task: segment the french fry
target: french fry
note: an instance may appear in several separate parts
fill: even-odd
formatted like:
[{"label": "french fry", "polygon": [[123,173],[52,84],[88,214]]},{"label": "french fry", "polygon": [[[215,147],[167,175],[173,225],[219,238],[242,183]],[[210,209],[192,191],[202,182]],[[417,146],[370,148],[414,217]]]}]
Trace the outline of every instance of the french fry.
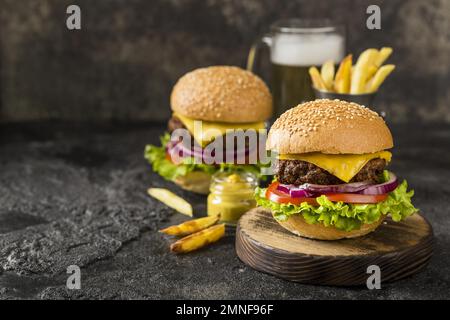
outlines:
[{"label": "french fry", "polygon": [[367,74],[366,81],[370,80],[374,75],[377,72],[378,68],[374,65],[370,65],[367,70]]},{"label": "french fry", "polygon": [[185,253],[193,251],[203,247],[209,244],[217,241],[223,237],[225,233],[225,224],[218,224],[198,232],[185,237],[177,241],[170,246],[171,251],[177,253]]},{"label": "french fry", "polygon": [[350,94],[360,94],[365,92],[365,87],[368,76],[369,68],[372,64],[373,65],[378,55],[378,49],[371,48],[364,51],[359,57],[355,66],[355,68],[352,74],[351,84],[350,89]]},{"label": "french fry", "polygon": [[324,63],[321,68],[321,77],[328,91],[332,91],[333,89],[333,81],[335,73],[335,66],[334,61],[330,60]]},{"label": "french fry", "polygon": [[368,71],[368,67],[363,65],[361,66],[355,69],[355,70],[352,75],[350,91],[350,94],[360,94],[364,92],[365,85]]},{"label": "french fry", "polygon": [[388,57],[392,54],[393,50],[391,47],[385,47],[381,48],[374,62],[374,65],[378,68],[386,61]]},{"label": "french fry", "polygon": [[391,65],[385,65],[378,69],[378,70],[374,76],[373,79],[368,82],[365,89],[367,93],[369,93],[377,91],[388,75],[395,69],[395,65],[389,64]]},{"label": "french fry", "polygon": [[317,68],[315,67],[310,67],[309,69],[309,73],[311,77],[313,84],[316,89],[323,90],[327,90],[327,88],[322,78],[321,77],[319,72]]},{"label": "french fry", "polygon": [[174,209],[180,213],[192,217],[193,215],[193,209],[191,205],[187,201],[168,190],[163,188],[148,188],[148,194],[168,206]]},{"label": "french fry", "polygon": [[334,85],[334,90],[338,93],[344,94],[349,93],[351,76],[352,64],[352,56],[353,55],[349,54],[342,60],[336,74]]},{"label": "french fry", "polygon": [[166,228],[159,231],[168,235],[177,236],[183,236],[191,234],[200,231],[209,227],[215,224],[219,221],[220,215],[210,216],[202,218],[187,221],[178,225],[171,226]]},{"label": "french fry", "polygon": [[355,67],[356,68],[359,66],[366,65],[366,66],[374,64],[379,54],[379,52],[377,49],[373,48],[370,48],[363,51],[358,58],[356,62]]}]

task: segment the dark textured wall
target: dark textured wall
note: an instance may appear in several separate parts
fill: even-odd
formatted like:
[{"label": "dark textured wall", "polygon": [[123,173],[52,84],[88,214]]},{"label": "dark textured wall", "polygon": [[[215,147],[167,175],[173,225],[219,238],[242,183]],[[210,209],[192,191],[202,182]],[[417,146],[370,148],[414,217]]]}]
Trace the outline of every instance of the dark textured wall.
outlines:
[{"label": "dark textured wall", "polygon": [[[270,0],[152,0],[81,0],[0,0],[0,96],[0,121],[16,121],[46,119],[79,120],[162,120],[169,116],[168,101],[171,87],[182,74],[197,67],[218,64],[244,65],[248,48],[257,35],[266,31],[270,23],[282,17],[328,17],[342,20],[348,25],[348,51],[357,53],[366,47],[388,45],[395,47],[395,53],[390,61],[397,65],[397,69],[385,85],[377,100],[379,106],[390,111],[393,121],[413,121],[421,118],[427,121],[450,121],[449,93],[450,15],[450,1],[446,0],[360,0],[341,0],[337,1],[315,0],[280,1]],[[382,31],[370,31],[365,28],[365,10],[369,4],[380,4],[382,11]],[[82,31],[68,31],[65,26],[66,7],[70,4],[79,4],[82,10]]]}]

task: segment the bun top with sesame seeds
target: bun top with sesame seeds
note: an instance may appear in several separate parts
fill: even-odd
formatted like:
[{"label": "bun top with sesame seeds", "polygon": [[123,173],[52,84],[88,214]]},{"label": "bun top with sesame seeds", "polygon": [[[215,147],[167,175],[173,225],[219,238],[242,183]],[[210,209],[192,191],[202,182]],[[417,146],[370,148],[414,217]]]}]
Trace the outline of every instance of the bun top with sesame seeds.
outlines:
[{"label": "bun top with sesame seeds", "polygon": [[268,150],[273,150],[281,154],[296,154],[312,152],[319,152],[327,154],[361,154],[377,152],[394,147],[391,133],[384,121],[377,113],[363,106],[354,103],[338,100],[321,99],[304,103],[287,111],[278,118],[270,129],[266,146]]},{"label": "bun top with sesame seeds", "polygon": [[227,66],[214,66],[210,67],[198,69],[188,73],[179,79],[173,89],[171,96],[171,107],[173,111],[182,115],[193,119],[218,122],[246,123],[266,121],[272,114],[272,97],[268,88],[260,78],[250,72],[237,67]]}]

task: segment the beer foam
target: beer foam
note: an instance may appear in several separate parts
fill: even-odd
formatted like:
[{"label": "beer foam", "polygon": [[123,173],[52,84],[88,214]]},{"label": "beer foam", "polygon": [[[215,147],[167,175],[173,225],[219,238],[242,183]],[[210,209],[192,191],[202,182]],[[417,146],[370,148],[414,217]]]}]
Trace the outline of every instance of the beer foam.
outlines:
[{"label": "beer foam", "polygon": [[342,36],[335,34],[310,34],[306,35],[300,34],[283,34],[274,36],[271,52],[271,61],[276,64],[292,66],[303,66],[320,65],[328,60],[334,60],[335,64],[340,62],[344,56],[344,39]]}]

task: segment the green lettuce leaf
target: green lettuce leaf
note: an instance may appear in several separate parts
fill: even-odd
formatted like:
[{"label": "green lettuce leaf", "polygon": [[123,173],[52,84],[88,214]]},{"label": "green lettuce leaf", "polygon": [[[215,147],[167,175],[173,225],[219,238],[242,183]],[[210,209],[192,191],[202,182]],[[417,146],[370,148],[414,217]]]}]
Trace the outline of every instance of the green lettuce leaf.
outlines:
[{"label": "green lettuce leaf", "polygon": [[194,163],[194,158],[184,158],[182,164],[175,165],[170,161],[166,159],[166,146],[170,139],[170,134],[166,133],[161,138],[161,146],[147,145],[145,149],[144,157],[149,161],[152,166],[153,170],[167,180],[173,181],[175,179],[180,176],[184,176],[193,171],[202,171],[211,174],[213,174],[218,171],[236,171],[238,170],[250,172],[256,175],[258,178],[265,179],[267,176],[261,176],[260,165],[235,165],[226,163],[218,165],[211,165]]},{"label": "green lettuce leaf", "polygon": [[[355,230],[360,228],[362,224],[369,224],[375,222],[383,215],[390,214],[394,221],[399,221],[409,216],[418,211],[411,202],[414,190],[407,191],[407,182],[403,181],[388,197],[385,201],[375,204],[349,204],[341,202],[331,202],[323,195],[317,198],[318,206],[312,206],[305,202],[300,205],[286,204],[279,204],[265,198],[266,189],[258,187],[255,193],[256,200],[258,205],[269,209],[273,212],[275,219],[282,221],[286,220],[292,215],[301,214],[307,223],[311,224],[320,223],[326,226],[333,226],[339,229],[347,231]],[[387,173],[384,173],[385,178]]]}]

